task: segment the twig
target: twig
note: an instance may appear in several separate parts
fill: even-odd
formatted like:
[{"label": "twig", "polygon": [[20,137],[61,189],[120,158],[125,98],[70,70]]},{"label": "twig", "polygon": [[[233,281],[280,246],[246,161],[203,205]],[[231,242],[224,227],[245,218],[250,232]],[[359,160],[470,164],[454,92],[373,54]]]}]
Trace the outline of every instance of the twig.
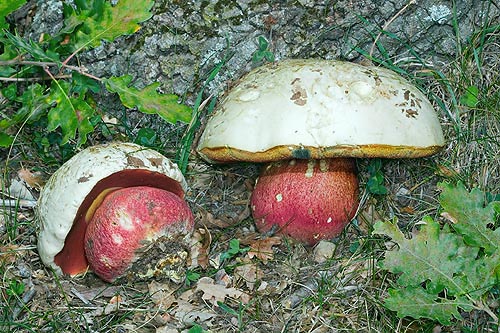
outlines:
[{"label": "twig", "polygon": [[[0,81],[11,82],[36,82],[52,80],[52,79],[47,77],[47,78],[42,77],[38,78],[34,77],[28,78],[4,77],[0,77]],[[62,79],[71,78],[71,75],[58,75],[54,77],[58,79]]]},{"label": "twig", "polygon": [[92,303],[82,294],[77,290],[75,289],[77,288],[72,287],[71,290],[72,293],[76,296],[86,305],[92,305]]},{"label": "twig", "polygon": [[37,204],[38,203],[34,200],[22,199],[0,199],[0,206],[5,208],[6,207],[10,207],[29,208],[34,208]]},{"label": "twig", "polygon": [[[43,68],[52,67],[60,67],[68,69],[72,71],[75,71],[83,75],[93,79],[97,81],[102,81],[102,79],[93,75],[88,73],[86,68],[80,67],[78,66],[68,65],[64,62],[62,63],[52,62],[32,61],[13,59],[14,60],[0,61],[0,66],[19,65],[38,66]],[[6,78],[1,78],[1,80],[7,81]],[[61,74],[56,77],[61,78]],[[66,78],[63,75],[62,78]]]},{"label": "twig", "polygon": [[18,301],[12,312],[12,320],[16,320],[19,315],[20,315],[22,311],[26,306],[26,304],[32,300],[36,294],[36,289],[32,288],[25,293],[24,293],[22,298],[18,300]]},{"label": "twig", "polygon": [[416,3],[418,1],[414,0],[411,0],[402,8],[391,18],[386,22],[382,28],[382,29],[375,38],[369,53],[370,57],[371,58],[373,54],[375,47],[376,44],[383,33],[395,19],[401,15],[409,6]]}]

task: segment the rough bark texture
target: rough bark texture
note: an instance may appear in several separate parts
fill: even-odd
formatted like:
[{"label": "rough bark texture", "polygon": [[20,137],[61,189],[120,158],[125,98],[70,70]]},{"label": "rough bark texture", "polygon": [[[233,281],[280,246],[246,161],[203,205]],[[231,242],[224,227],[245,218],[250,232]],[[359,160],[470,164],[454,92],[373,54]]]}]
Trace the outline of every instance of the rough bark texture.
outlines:
[{"label": "rough bark texture", "polygon": [[[302,0],[290,1],[232,0],[192,1],[158,0],[153,7],[154,16],[143,24],[143,28],[132,36],[119,39],[82,55],[81,60],[94,75],[106,77],[113,75],[132,74],[136,80],[135,85],[142,86],[155,82],[161,82],[165,91],[193,97],[200,79],[204,79],[212,68],[229,52],[232,56],[224,69],[212,84],[210,89],[223,90],[228,82],[237,78],[257,64],[252,62],[252,55],[257,49],[257,37],[262,36],[270,41],[270,49],[278,60],[285,58],[310,57],[332,58],[361,61],[359,49],[369,52],[375,38],[383,27],[386,32],[377,39],[383,44],[388,56],[395,62],[412,62],[413,55],[410,50],[430,64],[439,66],[442,62],[446,63],[455,53],[456,38],[466,40],[487,17],[498,17],[499,8],[491,5],[491,1],[459,1],[455,4],[451,1],[424,0],[420,1],[395,0],[347,1],[322,1]],[[34,3],[35,15],[27,31],[36,41],[41,32],[52,32],[61,27],[62,6],[60,1],[50,0]],[[372,55],[379,58],[380,54],[376,49]]]}]

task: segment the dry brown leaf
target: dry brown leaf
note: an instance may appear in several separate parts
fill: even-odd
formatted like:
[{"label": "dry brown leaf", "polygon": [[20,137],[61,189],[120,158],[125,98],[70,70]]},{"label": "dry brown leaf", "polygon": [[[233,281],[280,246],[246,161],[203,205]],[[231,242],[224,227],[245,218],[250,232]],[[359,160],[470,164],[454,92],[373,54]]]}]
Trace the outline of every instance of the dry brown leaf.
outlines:
[{"label": "dry brown leaf", "polygon": [[405,214],[409,214],[411,215],[416,213],[416,211],[414,207],[410,206],[405,206],[401,208],[400,209],[400,213]]},{"label": "dry brown leaf", "polygon": [[207,306],[196,306],[184,300],[180,299],[176,308],[173,312],[176,320],[184,324],[186,323],[190,324],[195,323],[199,323],[204,322],[208,326],[212,325],[210,321],[218,315],[212,310],[205,307]]},{"label": "dry brown leaf", "polygon": [[257,281],[261,280],[264,275],[261,269],[259,269],[257,265],[250,260],[252,259],[247,258],[243,258],[241,265],[237,266],[234,271],[234,275],[239,278],[244,280],[249,290],[254,290],[255,285]]},{"label": "dry brown leaf", "polygon": [[76,285],[75,289],[81,296],[91,301],[94,301],[102,297],[112,297],[118,294],[121,290],[121,288],[117,286],[111,286],[105,285],[107,286],[92,287],[90,288],[86,286],[80,285]]},{"label": "dry brown leaf", "polygon": [[259,259],[264,263],[267,263],[268,260],[273,260],[274,256],[273,246],[281,244],[281,238],[276,236],[272,236],[274,237],[270,237],[262,239],[258,239],[251,243],[250,244],[250,249],[247,253],[248,257],[251,258],[255,257]]},{"label": "dry brown leaf", "polygon": [[227,296],[234,299],[240,299],[244,303],[248,303],[250,297],[244,293],[244,292],[233,287],[224,287],[226,286],[216,284],[212,278],[206,277],[202,277],[197,283],[196,291],[203,291],[202,299],[210,302],[215,305],[219,302],[224,302]]},{"label": "dry brown leaf", "polygon": [[8,190],[9,197],[22,200],[29,200],[33,201],[36,200],[30,189],[25,182],[20,180],[14,179],[12,179],[9,188],[9,192]]},{"label": "dry brown leaf", "polygon": [[360,211],[358,215],[359,229],[366,233],[369,233],[369,226],[372,226],[376,222],[380,220],[386,220],[386,219],[381,211],[377,210],[377,203],[375,199],[370,200],[363,205],[363,209]]},{"label": "dry brown leaf", "polygon": [[44,185],[45,181],[43,177],[41,172],[32,172],[29,170],[25,168],[21,168],[18,172],[18,177],[26,183],[29,187],[39,189]]},{"label": "dry brown leaf", "polygon": [[322,240],[315,247],[313,251],[313,258],[315,262],[320,263],[324,263],[334,255],[336,249],[336,245],[333,243],[328,241]]},{"label": "dry brown leaf", "polygon": [[200,228],[195,230],[193,234],[191,239],[190,254],[188,261],[188,267],[191,269],[198,267],[207,268],[209,263],[209,250],[211,243],[211,234],[207,228]]},{"label": "dry brown leaf", "polygon": [[157,281],[151,281],[148,285],[149,294],[154,304],[159,308],[163,310],[169,309],[174,302],[176,302],[176,298],[174,293],[177,288],[172,288],[169,284],[156,282]]},{"label": "dry brown leaf", "polygon": [[0,264],[4,265],[5,264],[11,264],[15,263],[18,253],[19,255],[20,246],[16,245],[14,245],[8,244],[10,245],[0,246]]},{"label": "dry brown leaf", "polygon": [[226,220],[227,219],[219,219],[214,217],[210,212],[202,210],[200,210],[199,215],[201,215],[198,220],[204,225],[208,227],[214,227],[223,229],[228,227],[232,225],[232,223],[231,222]]}]

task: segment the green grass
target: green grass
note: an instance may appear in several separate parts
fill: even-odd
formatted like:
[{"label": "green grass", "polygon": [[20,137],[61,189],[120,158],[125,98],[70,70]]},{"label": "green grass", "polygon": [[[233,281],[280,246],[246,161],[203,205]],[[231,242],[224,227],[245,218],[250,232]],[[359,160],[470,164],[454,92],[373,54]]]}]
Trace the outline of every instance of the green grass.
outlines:
[{"label": "green grass", "polygon": [[[360,17],[360,22],[366,30],[366,38],[375,42],[374,51],[352,47],[374,63],[390,68],[411,80],[428,95],[438,111],[448,144],[443,152],[433,157],[419,160],[384,160],[369,173],[371,161],[361,160],[359,165],[364,204],[356,225],[352,224],[336,242],[337,248],[332,259],[320,264],[313,261],[311,250],[287,241],[276,248],[274,259],[265,264],[257,260],[252,261],[266,273],[262,280],[272,286],[264,291],[252,291],[252,302],[246,306],[236,299],[228,299],[215,312],[217,316],[210,328],[205,322],[186,323],[184,327],[192,332],[256,332],[260,331],[309,332],[322,327],[343,332],[431,332],[438,324],[429,320],[402,319],[383,307],[383,299],[396,277],[378,268],[377,264],[386,245],[382,239],[371,235],[372,225],[379,219],[389,219],[396,216],[409,231],[425,215],[440,217],[435,185],[440,179],[461,180],[469,187],[478,187],[494,196],[500,194],[500,59],[500,24],[486,20],[464,43],[460,42],[458,22],[454,21],[457,34],[456,56],[443,65],[433,66],[406,41]],[[72,294],[69,286],[102,286],[90,276],[75,280],[58,278],[42,266],[34,249],[36,233],[33,212],[14,209],[2,209],[1,218],[5,230],[0,233],[0,331],[35,332],[42,330],[53,332],[78,331],[122,332],[131,327],[141,332],[149,332],[162,325],[157,316],[168,316],[168,310],[160,309],[152,302],[145,286],[125,286],[117,292],[126,299],[120,310],[96,316],[95,309],[103,309],[112,296],[96,296],[88,306]],[[109,115],[117,119],[117,124],[98,122],[88,141],[93,144],[113,139],[134,141],[154,148],[177,161],[185,172],[192,190],[187,199],[197,210],[212,211],[214,220],[237,220],[241,203],[227,204],[244,201],[247,185],[257,175],[257,167],[249,165],[225,167],[204,165],[192,153],[192,146],[202,118],[213,110],[216,99],[203,93],[206,86],[225,67],[227,57],[193,87],[196,92],[193,120],[188,127],[182,125],[158,124],[157,117],[149,115],[131,116],[124,111]],[[20,131],[3,177],[7,183],[21,164],[49,174],[76,151],[76,142],[59,146],[62,136],[56,131],[50,134],[44,131],[46,124],[42,121]],[[177,296],[195,286],[201,276],[214,277],[221,269],[230,275],[246,255],[241,246],[231,252],[230,244],[254,231],[251,219],[245,217],[234,226],[224,229],[207,223],[212,239],[209,253],[212,259],[223,253],[230,253],[221,267],[196,268],[196,279],[176,291]],[[489,322],[484,314],[476,311],[450,328],[465,332],[496,331],[499,325]],[[402,45],[406,51],[404,62],[392,55],[386,44]],[[300,290],[305,290],[304,299],[292,308],[286,307],[286,301]],[[19,302],[25,292],[33,288],[38,292],[24,307]],[[197,300],[199,308],[209,312],[216,307]],[[32,277],[24,277],[19,273],[26,264]],[[489,299],[498,299],[499,289],[492,289]],[[233,280],[234,286],[245,289],[244,282]],[[22,310],[16,318],[11,315],[20,305]],[[371,178],[375,184],[371,191],[367,188]],[[9,251],[8,246],[16,247],[15,251]],[[399,192],[403,186],[407,192]]]}]

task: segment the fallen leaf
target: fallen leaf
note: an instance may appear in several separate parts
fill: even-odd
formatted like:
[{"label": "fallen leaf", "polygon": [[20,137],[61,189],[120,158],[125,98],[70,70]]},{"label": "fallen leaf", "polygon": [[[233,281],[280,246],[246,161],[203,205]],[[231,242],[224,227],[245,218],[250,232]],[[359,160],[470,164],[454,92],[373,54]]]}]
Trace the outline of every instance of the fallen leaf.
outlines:
[{"label": "fallen leaf", "polygon": [[177,307],[174,311],[174,316],[176,320],[184,324],[189,324],[205,322],[209,326],[211,326],[210,320],[217,316],[214,311],[205,307],[200,306],[196,306],[184,300],[180,299]]},{"label": "fallen leaf", "polygon": [[16,245],[8,244],[10,245],[0,246],[0,264],[4,265],[7,264],[11,264],[15,263],[17,255],[19,252],[20,246]]},{"label": "fallen leaf", "polygon": [[416,211],[415,211],[414,207],[410,206],[406,206],[401,208],[400,209],[400,213],[407,214],[415,214]]},{"label": "fallen leaf", "polygon": [[234,299],[240,299],[244,303],[248,303],[249,297],[244,292],[233,287],[228,287],[221,285],[216,284],[212,278],[206,277],[202,277],[197,284],[196,291],[203,291],[202,299],[210,302],[214,305],[217,305],[218,301],[224,303],[226,297],[230,297]]},{"label": "fallen leaf", "polygon": [[276,236],[268,237],[269,238],[258,239],[251,243],[250,244],[250,249],[247,253],[248,257],[253,258],[255,257],[259,259],[264,263],[267,263],[268,260],[273,260],[274,256],[273,246],[281,244],[281,238]]},{"label": "fallen leaf", "polygon": [[97,300],[101,297],[112,297],[118,294],[118,292],[122,289],[116,286],[106,286],[89,288],[84,286],[78,285],[79,286],[75,286],[75,291],[76,291],[83,297],[88,300],[93,301]]},{"label": "fallen leaf", "polygon": [[258,268],[256,264],[252,262],[250,258],[243,258],[241,264],[236,267],[234,271],[234,275],[238,278],[244,280],[249,290],[254,290],[256,282],[262,279],[264,275],[262,270]]},{"label": "fallen leaf", "polygon": [[28,185],[29,187],[39,189],[44,185],[45,181],[43,177],[41,172],[32,172],[29,170],[25,168],[21,168],[18,172],[18,177]]},{"label": "fallen leaf", "polygon": [[189,269],[193,269],[197,267],[207,268],[209,263],[209,250],[211,243],[211,236],[210,231],[206,228],[199,228],[193,232],[190,243],[190,252],[188,260],[188,265]]},{"label": "fallen leaf", "polygon": [[165,283],[160,283],[155,281],[151,281],[148,285],[148,289],[151,299],[156,306],[160,309],[164,310],[169,309],[174,302],[176,302],[176,298],[174,293],[177,288],[172,288],[169,284]]},{"label": "fallen leaf", "polygon": [[102,117],[102,121],[107,124],[117,125],[118,123],[118,122],[117,118],[113,117],[114,118],[111,118],[107,115],[106,114]]},{"label": "fallen leaf", "polygon": [[333,256],[335,252],[336,246],[334,243],[328,241],[322,240],[316,246],[313,251],[313,260],[317,263],[323,263],[325,262]]},{"label": "fallen leaf", "polygon": [[31,191],[28,187],[24,181],[21,181],[13,178],[9,187],[9,196],[16,199],[22,199],[27,200],[34,201],[36,200]]},{"label": "fallen leaf", "polygon": [[203,225],[205,225],[208,227],[214,227],[223,229],[228,227],[232,225],[233,224],[232,222],[225,219],[215,218],[210,212],[203,210],[198,214],[202,216],[199,219]]}]

